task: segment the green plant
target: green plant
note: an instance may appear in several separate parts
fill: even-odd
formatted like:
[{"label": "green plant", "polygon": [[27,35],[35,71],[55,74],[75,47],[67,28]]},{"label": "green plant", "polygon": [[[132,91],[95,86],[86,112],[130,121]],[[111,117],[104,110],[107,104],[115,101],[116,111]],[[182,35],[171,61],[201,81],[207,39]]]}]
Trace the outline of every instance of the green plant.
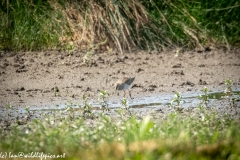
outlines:
[{"label": "green plant", "polygon": [[227,79],[225,82],[226,87],[224,91],[224,97],[225,95],[228,99],[230,103],[231,107],[236,107],[236,98],[234,97],[234,93],[232,87],[232,80],[231,79]]},{"label": "green plant", "polygon": [[232,80],[231,79],[227,79],[225,82],[226,87],[224,91],[225,96],[229,96],[230,97],[234,95],[232,87]]},{"label": "green plant", "polygon": [[[68,112],[68,117],[71,121],[72,120],[75,118],[75,111],[73,107],[74,105],[74,104],[70,102],[66,104],[65,107],[64,111],[62,112]],[[55,118],[55,111],[54,113],[54,120]]]},{"label": "green plant", "polygon": [[129,111],[127,112],[131,115],[130,109],[128,104],[128,100],[125,98],[124,97],[121,101],[121,109],[123,109],[127,111]]},{"label": "green plant", "polygon": [[185,102],[182,97],[180,92],[175,92],[175,95],[172,101],[171,102],[170,106],[172,107],[176,107],[176,106],[180,107],[180,104],[181,102]]},{"label": "green plant", "polygon": [[206,108],[209,102],[208,88],[205,86],[202,90],[203,94],[202,94],[197,97],[202,101],[202,104],[203,102]]},{"label": "green plant", "polygon": [[7,111],[7,120],[10,121],[11,111],[12,107],[10,103],[9,104],[8,103],[6,107]]},{"label": "green plant", "polygon": [[30,107],[27,106],[25,109],[25,110],[27,113],[27,118],[30,119],[31,119],[31,115],[32,116],[29,109]]},{"label": "green plant", "polygon": [[89,118],[87,117],[92,118],[93,118],[92,107],[87,101],[88,100],[87,96],[83,95],[82,99],[83,101],[83,107],[82,105],[83,111],[83,115],[85,118]]},{"label": "green plant", "polygon": [[55,98],[57,96],[60,96],[60,91],[58,87],[56,86],[52,88],[52,90],[54,94]]},{"label": "green plant", "polygon": [[101,90],[103,91],[100,91],[98,100],[99,100],[100,105],[100,109],[104,111],[105,113],[105,111],[109,111],[108,104],[106,100],[106,99],[108,95],[108,94],[105,90]]},{"label": "green plant", "polygon": [[200,104],[198,104],[197,108],[198,106],[198,108],[201,112],[205,111],[206,108],[207,107]]}]

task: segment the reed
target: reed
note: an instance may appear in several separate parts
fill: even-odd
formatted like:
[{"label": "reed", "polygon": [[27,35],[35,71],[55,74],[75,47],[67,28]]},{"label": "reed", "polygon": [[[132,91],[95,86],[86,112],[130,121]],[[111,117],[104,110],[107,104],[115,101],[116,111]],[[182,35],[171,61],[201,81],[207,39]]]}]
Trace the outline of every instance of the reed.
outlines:
[{"label": "reed", "polygon": [[171,1],[167,0],[160,1],[154,0],[132,0],[128,1],[124,0],[108,0],[104,1],[88,0],[76,0],[66,1],[58,0],[46,1],[40,0],[36,1],[32,0],[4,0],[0,5],[0,39],[0,49],[19,50],[68,49],[90,49],[108,51],[116,49],[122,52],[126,50],[130,51],[135,48],[142,49],[148,49],[161,50],[167,47],[179,47],[189,49],[210,46],[222,45],[229,48],[232,46],[239,46],[240,42],[240,15],[239,17],[240,6],[239,2],[235,0],[231,0],[227,2],[223,0],[217,1],[196,0],[192,1],[176,0]]}]

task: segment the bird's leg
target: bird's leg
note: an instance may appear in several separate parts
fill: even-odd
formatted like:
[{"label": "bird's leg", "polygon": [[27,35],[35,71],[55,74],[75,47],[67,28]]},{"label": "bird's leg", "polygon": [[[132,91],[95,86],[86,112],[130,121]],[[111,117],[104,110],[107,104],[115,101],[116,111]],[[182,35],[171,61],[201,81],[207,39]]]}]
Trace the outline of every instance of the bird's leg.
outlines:
[{"label": "bird's leg", "polygon": [[126,95],[125,89],[124,92],[124,99]]},{"label": "bird's leg", "polygon": [[129,91],[129,95],[131,99],[133,99],[131,95],[130,89]]}]

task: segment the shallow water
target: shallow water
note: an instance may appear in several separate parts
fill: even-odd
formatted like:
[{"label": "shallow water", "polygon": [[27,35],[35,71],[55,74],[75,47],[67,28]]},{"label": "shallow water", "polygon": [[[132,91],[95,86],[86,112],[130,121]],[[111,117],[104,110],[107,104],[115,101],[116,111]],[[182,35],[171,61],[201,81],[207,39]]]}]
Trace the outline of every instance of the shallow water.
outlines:
[{"label": "shallow water", "polygon": [[[141,97],[137,97],[133,99],[128,99],[128,106],[131,108],[138,109],[142,109],[153,108],[170,106],[170,104],[173,98],[174,98],[174,94],[169,94],[165,95],[160,95]],[[68,107],[72,107],[75,111],[80,110],[81,110],[81,104],[64,104],[56,106],[40,107],[42,106],[34,107],[29,107],[29,111],[34,118],[38,117],[43,113],[51,114],[53,112],[57,110],[61,110],[63,111],[67,109]],[[13,119],[17,116],[19,116],[19,118],[26,116],[27,112],[26,108],[18,107],[19,108],[13,107],[10,109],[4,108],[0,108],[0,115],[2,120],[7,118],[5,117],[11,117],[11,119]],[[183,100],[181,104],[182,108],[195,107],[202,102],[201,101],[198,97],[201,94],[197,93],[182,93],[181,95]],[[209,92],[208,95],[210,102],[218,101],[226,98],[228,97],[224,96],[224,92]],[[121,99],[116,99],[118,100],[108,100],[108,108],[112,109],[116,109],[121,107]],[[89,104],[93,105],[92,106],[92,110],[99,110],[100,106],[98,102],[93,102]],[[240,89],[235,91],[234,92],[234,98],[240,99]]]}]

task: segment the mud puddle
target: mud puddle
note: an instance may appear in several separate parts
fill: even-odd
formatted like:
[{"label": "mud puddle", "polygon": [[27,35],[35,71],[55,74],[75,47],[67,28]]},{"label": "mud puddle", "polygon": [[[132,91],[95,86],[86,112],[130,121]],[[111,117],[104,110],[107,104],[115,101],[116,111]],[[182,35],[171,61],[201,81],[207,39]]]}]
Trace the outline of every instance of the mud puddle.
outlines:
[{"label": "mud puddle", "polygon": [[[40,107],[42,106],[24,108],[22,107],[0,108],[1,121],[12,121],[18,119],[23,119],[29,117],[34,118],[40,118],[47,115],[49,116],[53,115],[58,112],[58,116],[66,116],[72,111],[76,112],[84,110],[82,108],[82,104],[67,103],[69,104],[65,104],[54,106],[48,105],[50,106]],[[139,97],[132,99],[128,99],[128,105],[131,110],[140,111],[146,111],[154,109],[158,110],[159,109],[168,108],[172,108],[170,106],[171,102],[174,97],[174,94],[169,94],[167,95],[159,95],[143,97]],[[200,93],[182,93],[181,96],[182,96],[180,105],[184,108],[196,107],[203,102],[199,98]],[[209,92],[208,95],[209,101],[209,105],[214,105],[218,106],[218,101],[230,99],[228,97],[224,96],[224,92]],[[108,107],[111,110],[116,110],[121,108],[121,99],[116,100],[111,100],[107,101]],[[97,102],[88,102],[92,106],[91,110],[95,113],[100,112],[100,104]],[[240,89],[233,92],[235,94],[231,98],[236,98],[238,107],[239,107],[240,95]]]}]

